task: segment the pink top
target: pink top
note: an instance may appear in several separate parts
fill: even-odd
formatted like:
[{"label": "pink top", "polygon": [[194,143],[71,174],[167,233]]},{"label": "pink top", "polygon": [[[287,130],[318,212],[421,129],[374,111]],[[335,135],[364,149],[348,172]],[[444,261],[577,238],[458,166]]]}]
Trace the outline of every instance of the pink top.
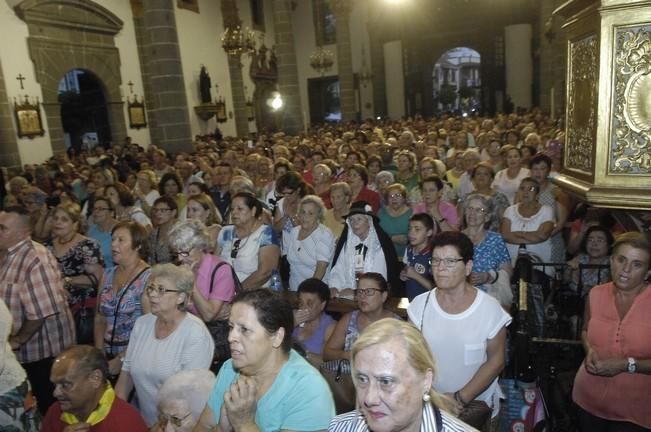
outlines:
[{"label": "pink top", "polygon": [[[651,340],[649,336],[651,332],[651,289],[647,289],[637,296],[623,320],[620,320],[615,303],[614,284],[610,282],[593,288],[589,295],[591,317],[589,322],[587,336],[590,344],[600,358],[620,358],[651,359]],[[638,373],[632,374],[624,372],[611,377],[606,377],[589,374],[582,363],[575,379],[573,397],[576,403],[591,414],[609,420],[630,422],[651,429],[651,375]]]},{"label": "pink top", "polygon": [[[235,294],[235,285],[232,277],[232,273],[230,265],[226,263],[219,268],[215,275],[213,288],[211,293],[210,286],[211,277],[214,269],[223,260],[215,255],[205,253],[200,262],[195,282],[200,292],[205,299],[212,300],[220,300],[226,302],[231,302]],[[194,314],[199,315],[197,310],[194,304],[190,304],[188,310]]]},{"label": "pink top", "polygon": [[[438,209],[440,214],[444,218],[452,225],[458,225],[459,221],[459,216],[456,207],[452,204],[446,201],[439,201],[438,205]],[[413,206],[413,214],[423,213],[427,213],[427,207],[425,203],[422,202]]]}]

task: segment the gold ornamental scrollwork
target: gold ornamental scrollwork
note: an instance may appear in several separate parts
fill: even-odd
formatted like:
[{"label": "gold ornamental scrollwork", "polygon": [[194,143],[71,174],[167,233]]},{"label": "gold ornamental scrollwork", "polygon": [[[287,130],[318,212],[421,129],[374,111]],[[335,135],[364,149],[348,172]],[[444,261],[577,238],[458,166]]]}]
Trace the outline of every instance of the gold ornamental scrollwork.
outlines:
[{"label": "gold ornamental scrollwork", "polygon": [[640,26],[620,28],[615,31],[614,82],[615,96],[613,100],[613,124],[609,162],[609,172],[615,174],[626,174],[635,175],[651,173],[651,147],[650,143],[651,117],[651,26]]},{"label": "gold ornamental scrollwork", "polygon": [[570,52],[568,90],[568,106],[567,147],[564,166],[568,169],[580,171],[586,174],[593,174],[593,158],[595,146],[596,119],[596,101],[597,95],[596,84],[598,80],[598,40],[595,34],[582,39],[570,42]]}]

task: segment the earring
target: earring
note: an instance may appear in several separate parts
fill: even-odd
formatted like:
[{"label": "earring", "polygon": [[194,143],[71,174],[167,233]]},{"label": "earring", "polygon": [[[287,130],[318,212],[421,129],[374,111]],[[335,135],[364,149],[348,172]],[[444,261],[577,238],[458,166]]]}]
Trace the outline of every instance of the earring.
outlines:
[{"label": "earring", "polygon": [[429,392],[425,393],[424,393],[422,398],[425,403],[430,402],[431,398],[430,394],[429,393]]}]

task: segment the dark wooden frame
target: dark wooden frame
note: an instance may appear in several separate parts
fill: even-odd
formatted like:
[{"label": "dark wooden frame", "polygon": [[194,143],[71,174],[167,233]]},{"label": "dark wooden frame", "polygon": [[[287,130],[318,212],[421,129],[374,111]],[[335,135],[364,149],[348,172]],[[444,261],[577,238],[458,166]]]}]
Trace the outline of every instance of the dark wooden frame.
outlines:
[{"label": "dark wooden frame", "polygon": [[198,0],[177,0],[177,7],[181,9],[184,9],[199,13],[199,9]]},{"label": "dark wooden frame", "polygon": [[147,123],[145,110],[144,99],[139,102],[135,96],[133,101],[128,99],[128,106],[127,106],[129,121],[129,127],[132,129],[137,129],[147,127]]},{"label": "dark wooden frame", "polygon": [[33,104],[30,103],[28,98],[26,95],[23,103],[15,102],[14,107],[14,112],[17,129],[18,138],[39,136],[43,136],[45,133],[41,116],[40,107],[38,100]]}]

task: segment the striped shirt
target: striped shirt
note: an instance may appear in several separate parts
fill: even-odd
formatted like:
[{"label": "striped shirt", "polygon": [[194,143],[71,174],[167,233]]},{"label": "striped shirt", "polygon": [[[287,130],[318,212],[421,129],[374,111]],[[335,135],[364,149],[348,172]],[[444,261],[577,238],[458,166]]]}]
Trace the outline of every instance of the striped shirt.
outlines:
[{"label": "striped shirt", "polygon": [[[420,428],[420,432],[478,432],[476,429],[462,422],[449,413],[434,407],[431,403],[424,404],[422,419]],[[332,420],[328,429],[329,432],[368,432],[370,431],[364,417],[361,412],[356,410],[336,416]],[[437,410],[441,415],[441,430],[437,428],[436,414]]]},{"label": "striped shirt", "polygon": [[44,246],[27,238],[8,249],[5,257],[0,262],[0,297],[4,300],[12,315],[14,326],[11,335],[17,335],[26,321],[44,320],[42,326],[17,351],[17,358],[22,363],[29,363],[56,356],[65,349],[73,344],[75,340],[73,320],[65,298],[63,280],[56,259]]}]

